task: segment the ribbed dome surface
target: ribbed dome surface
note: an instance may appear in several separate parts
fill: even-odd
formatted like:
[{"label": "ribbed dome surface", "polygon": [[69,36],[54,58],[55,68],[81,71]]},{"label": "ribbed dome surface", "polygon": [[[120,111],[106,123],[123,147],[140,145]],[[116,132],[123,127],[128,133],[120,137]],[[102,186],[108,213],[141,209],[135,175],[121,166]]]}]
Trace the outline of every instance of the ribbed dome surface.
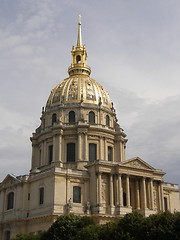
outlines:
[{"label": "ribbed dome surface", "polygon": [[46,105],[46,109],[57,106],[62,104],[75,103],[81,103],[79,102],[101,105],[105,107],[110,108],[112,107],[112,103],[110,99],[109,94],[105,91],[103,87],[93,79],[87,76],[80,75],[76,75],[65,79],[52,90],[49,97]]}]

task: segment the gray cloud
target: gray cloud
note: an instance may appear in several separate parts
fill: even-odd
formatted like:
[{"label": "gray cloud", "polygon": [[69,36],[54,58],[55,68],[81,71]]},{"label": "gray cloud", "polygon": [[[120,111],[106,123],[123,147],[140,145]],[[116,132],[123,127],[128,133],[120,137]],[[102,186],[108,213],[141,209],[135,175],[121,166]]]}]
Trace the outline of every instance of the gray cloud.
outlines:
[{"label": "gray cloud", "polygon": [[138,1],[115,1],[111,2],[107,0],[99,1],[92,0],[91,2],[80,0],[76,2],[72,0],[54,1],[47,0],[37,1],[19,0],[15,1],[7,0],[1,2],[0,15],[0,81],[1,85],[0,92],[0,165],[0,180],[9,172],[17,174],[28,172],[30,165],[31,145],[29,138],[40,122],[41,107],[44,106],[52,88],[67,76],[67,69],[71,62],[71,46],[76,43],[78,14],[82,13],[82,20],[83,42],[87,44],[88,58],[88,64],[92,69],[92,77],[107,89],[114,103],[120,125],[128,135],[127,157],[139,156],[155,167],[160,168],[167,172],[166,180],[180,183],[179,170],[179,160],[180,152],[179,148],[180,124],[179,106],[180,102],[179,92],[180,86],[179,78],[180,74],[180,17],[179,12],[180,4],[179,0],[172,1],[166,0],[154,0],[150,2],[142,0]]}]

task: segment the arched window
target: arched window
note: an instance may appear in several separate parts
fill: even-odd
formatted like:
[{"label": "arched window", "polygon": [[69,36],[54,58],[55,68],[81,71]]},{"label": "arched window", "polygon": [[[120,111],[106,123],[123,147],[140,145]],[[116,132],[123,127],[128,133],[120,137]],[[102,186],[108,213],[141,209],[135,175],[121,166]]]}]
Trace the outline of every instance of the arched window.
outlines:
[{"label": "arched window", "polygon": [[96,161],[97,157],[97,145],[92,143],[90,143],[89,146],[89,161],[92,162]]},{"label": "arched window", "polygon": [[94,125],[95,121],[95,113],[92,111],[90,111],[89,114],[89,123],[93,123]]},{"label": "arched window", "polygon": [[67,162],[75,162],[75,143],[68,143],[67,146]]},{"label": "arched window", "polygon": [[7,202],[7,210],[13,209],[14,205],[14,192],[10,192],[8,195]]},{"label": "arched window", "polygon": [[11,235],[9,230],[5,232],[5,240],[10,240],[10,235]]},{"label": "arched window", "polygon": [[112,147],[108,146],[108,161],[112,161],[113,159],[113,151]]},{"label": "arched window", "polygon": [[109,117],[110,116],[106,115],[106,126],[109,126],[110,120],[109,122]]},{"label": "arched window", "polygon": [[69,123],[75,123],[75,112],[74,111],[70,111],[69,114]]},{"label": "arched window", "polygon": [[79,55],[77,55],[76,59],[77,63],[80,63],[81,61],[81,56]]},{"label": "arched window", "polygon": [[39,190],[39,203],[41,206],[44,202],[44,187],[41,187]]},{"label": "arched window", "polygon": [[52,116],[52,125],[57,122],[57,116],[55,112]]}]

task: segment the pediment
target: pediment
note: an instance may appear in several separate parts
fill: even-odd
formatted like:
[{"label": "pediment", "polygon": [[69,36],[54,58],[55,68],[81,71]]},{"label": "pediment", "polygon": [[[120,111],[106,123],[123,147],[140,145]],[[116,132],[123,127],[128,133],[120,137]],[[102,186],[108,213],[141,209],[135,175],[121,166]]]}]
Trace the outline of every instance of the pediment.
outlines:
[{"label": "pediment", "polygon": [[150,171],[155,170],[154,168],[140,158],[139,157],[135,157],[137,158],[130,159],[123,162],[122,165],[123,166],[129,167],[137,169],[152,170]]},{"label": "pediment", "polygon": [[20,182],[20,180],[16,178],[17,177],[11,174],[8,174],[1,183],[0,187],[3,188],[5,188],[13,186],[15,184]]}]

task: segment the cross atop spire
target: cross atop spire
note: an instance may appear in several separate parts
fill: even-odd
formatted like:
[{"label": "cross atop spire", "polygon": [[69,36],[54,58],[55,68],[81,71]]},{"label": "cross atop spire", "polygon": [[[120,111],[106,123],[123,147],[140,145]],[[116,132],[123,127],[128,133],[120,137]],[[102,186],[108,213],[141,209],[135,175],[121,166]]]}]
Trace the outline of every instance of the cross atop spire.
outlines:
[{"label": "cross atop spire", "polygon": [[82,46],[82,42],[81,29],[81,16],[79,13],[79,17],[78,28],[78,35],[77,42],[77,46]]}]

